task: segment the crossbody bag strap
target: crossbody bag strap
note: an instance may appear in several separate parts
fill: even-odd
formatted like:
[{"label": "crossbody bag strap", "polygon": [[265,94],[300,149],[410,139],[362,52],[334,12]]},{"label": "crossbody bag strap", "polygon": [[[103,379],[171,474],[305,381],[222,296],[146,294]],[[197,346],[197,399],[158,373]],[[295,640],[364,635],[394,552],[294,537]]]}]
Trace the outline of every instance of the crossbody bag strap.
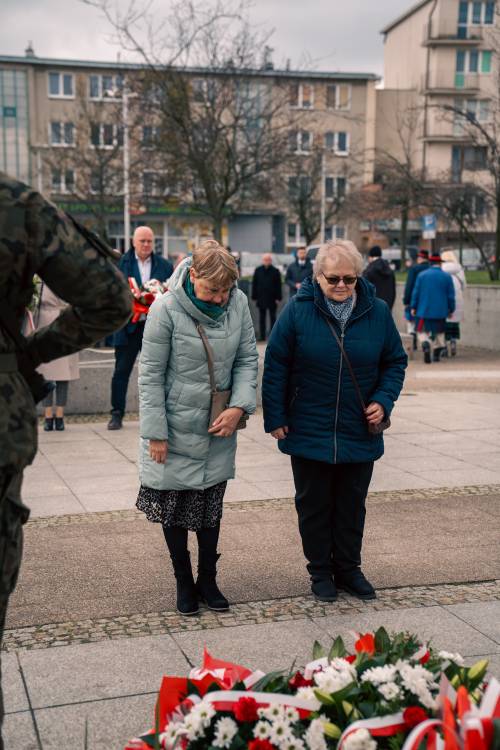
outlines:
[{"label": "crossbody bag strap", "polygon": [[358,399],[361,405],[364,413],[366,410],[366,406],[358,383],[351,364],[349,359],[346,353],[341,340],[338,335],[332,322],[325,316],[325,319],[331,331],[337,342],[340,349],[342,355],[347,366],[353,383],[354,384]]},{"label": "crossbody bag strap", "polygon": [[212,392],[216,392],[217,388],[214,371],[214,365],[213,352],[208,341],[205,331],[202,325],[197,321],[193,319],[195,326],[204,346],[206,352],[209,374],[211,390]]}]

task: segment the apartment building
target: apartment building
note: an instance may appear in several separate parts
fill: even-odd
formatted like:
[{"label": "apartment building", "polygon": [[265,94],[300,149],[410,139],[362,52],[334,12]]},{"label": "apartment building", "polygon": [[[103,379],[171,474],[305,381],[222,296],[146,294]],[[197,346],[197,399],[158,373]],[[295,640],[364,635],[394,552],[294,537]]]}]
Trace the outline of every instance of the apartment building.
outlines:
[{"label": "apartment building", "polygon": [[[24,57],[0,56],[0,168],[32,184],[82,220],[93,223],[92,207],[98,196],[98,177],[88,165],[84,154],[92,155],[92,149],[108,158],[116,169],[106,202],[106,229],[115,246],[124,248],[123,199],[123,81],[141,73],[141,65],[38,58],[29,47]],[[294,113],[301,112],[300,129],[290,131],[290,161],[299,157],[306,161],[319,144],[324,154],[324,193],[326,201],[373,180],[373,166],[370,161],[355,169],[349,169],[353,156],[373,149],[375,142],[375,87],[377,76],[370,74],[277,70],[267,64],[263,69],[244,72],[244,77],[265,87],[284,86],[288,89],[288,104],[291,121]],[[161,175],[154,165],[154,125],[138,123],[142,136],[129,148],[131,228],[146,223],[153,227],[157,240],[156,251],[171,255],[188,251],[202,238],[211,234],[212,228],[208,218],[195,213],[182,195],[177,201],[163,195]],[[257,203],[231,217],[223,228],[223,240],[234,250],[260,252],[271,250],[278,252],[290,251],[304,242],[302,229],[286,203],[287,186],[294,176],[285,164],[281,176],[283,187],[267,204]],[[357,222],[325,225],[325,237],[350,237],[356,241]],[[205,70],[189,70],[194,97],[211,75]],[[128,117],[139,111],[141,102],[129,100]]]},{"label": "apartment building", "polygon": [[[415,168],[422,169],[426,180],[441,179],[451,183],[470,182],[480,183],[489,179],[486,169],[486,150],[472,142],[470,132],[458,111],[465,112],[487,125],[493,116],[493,99],[498,97],[498,72],[494,36],[498,29],[498,17],[494,2],[463,0],[421,0],[383,29],[384,41],[384,87],[377,91],[376,143],[379,150],[401,155],[405,147],[410,152]],[[493,227],[478,207],[478,219],[486,241],[490,238]],[[439,244],[449,244],[456,239],[448,227],[440,226]]]}]

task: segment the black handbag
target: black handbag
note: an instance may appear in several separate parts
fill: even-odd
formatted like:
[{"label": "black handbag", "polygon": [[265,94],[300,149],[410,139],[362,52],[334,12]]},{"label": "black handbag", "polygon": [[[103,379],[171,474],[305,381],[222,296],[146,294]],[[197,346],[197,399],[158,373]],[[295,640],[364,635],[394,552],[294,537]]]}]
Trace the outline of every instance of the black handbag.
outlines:
[{"label": "black handbag", "polygon": [[[339,346],[341,353],[347,366],[353,383],[355,387],[356,393],[364,415],[366,411],[366,406],[358,383],[353,370],[352,366],[343,346],[342,342],[337,333],[333,324],[326,316],[325,319],[331,331]],[[391,426],[391,419],[388,417],[376,425],[368,424],[368,432],[373,435],[378,435],[380,434]]]}]

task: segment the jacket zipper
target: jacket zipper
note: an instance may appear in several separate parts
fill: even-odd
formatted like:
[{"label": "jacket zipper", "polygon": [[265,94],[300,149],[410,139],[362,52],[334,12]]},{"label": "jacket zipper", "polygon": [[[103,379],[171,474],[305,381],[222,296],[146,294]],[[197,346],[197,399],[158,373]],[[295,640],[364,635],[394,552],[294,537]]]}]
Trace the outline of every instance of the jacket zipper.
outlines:
[{"label": "jacket zipper", "polygon": [[[334,431],[334,464],[338,463],[337,462],[337,433],[338,417],[340,397],[341,380],[343,365],[343,359],[342,352],[340,352],[340,360],[337,391],[336,408]],[[343,347],[344,343],[345,329],[345,324],[342,324],[341,329],[341,342]]]},{"label": "jacket zipper", "polygon": [[291,400],[289,404],[289,409],[290,411],[293,406],[293,404],[294,404],[299,392],[299,387],[297,387],[294,389],[294,393]]}]

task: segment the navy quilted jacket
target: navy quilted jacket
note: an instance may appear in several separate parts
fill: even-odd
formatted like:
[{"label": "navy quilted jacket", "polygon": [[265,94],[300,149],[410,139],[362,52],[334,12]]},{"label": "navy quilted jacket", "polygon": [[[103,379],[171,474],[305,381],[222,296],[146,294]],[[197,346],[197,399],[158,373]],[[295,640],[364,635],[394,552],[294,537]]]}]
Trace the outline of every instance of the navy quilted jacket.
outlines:
[{"label": "navy quilted jacket", "polygon": [[[370,434],[347,367],[341,360],[340,350],[325,319],[330,316],[340,336],[340,328],[329,311],[319,284],[308,278],[283,311],[273,329],[266,352],[262,394],[266,433],[286,425],[290,428],[286,439],[279,441],[279,448],[284,453],[330,463],[350,463],[376,460],[384,454],[383,437]],[[357,302],[345,331],[344,345],[366,402],[376,401],[384,407],[386,415],[390,414],[402,388],[407,360],[398,331],[386,303],[376,298],[373,286],[361,277],[357,284]]]}]

